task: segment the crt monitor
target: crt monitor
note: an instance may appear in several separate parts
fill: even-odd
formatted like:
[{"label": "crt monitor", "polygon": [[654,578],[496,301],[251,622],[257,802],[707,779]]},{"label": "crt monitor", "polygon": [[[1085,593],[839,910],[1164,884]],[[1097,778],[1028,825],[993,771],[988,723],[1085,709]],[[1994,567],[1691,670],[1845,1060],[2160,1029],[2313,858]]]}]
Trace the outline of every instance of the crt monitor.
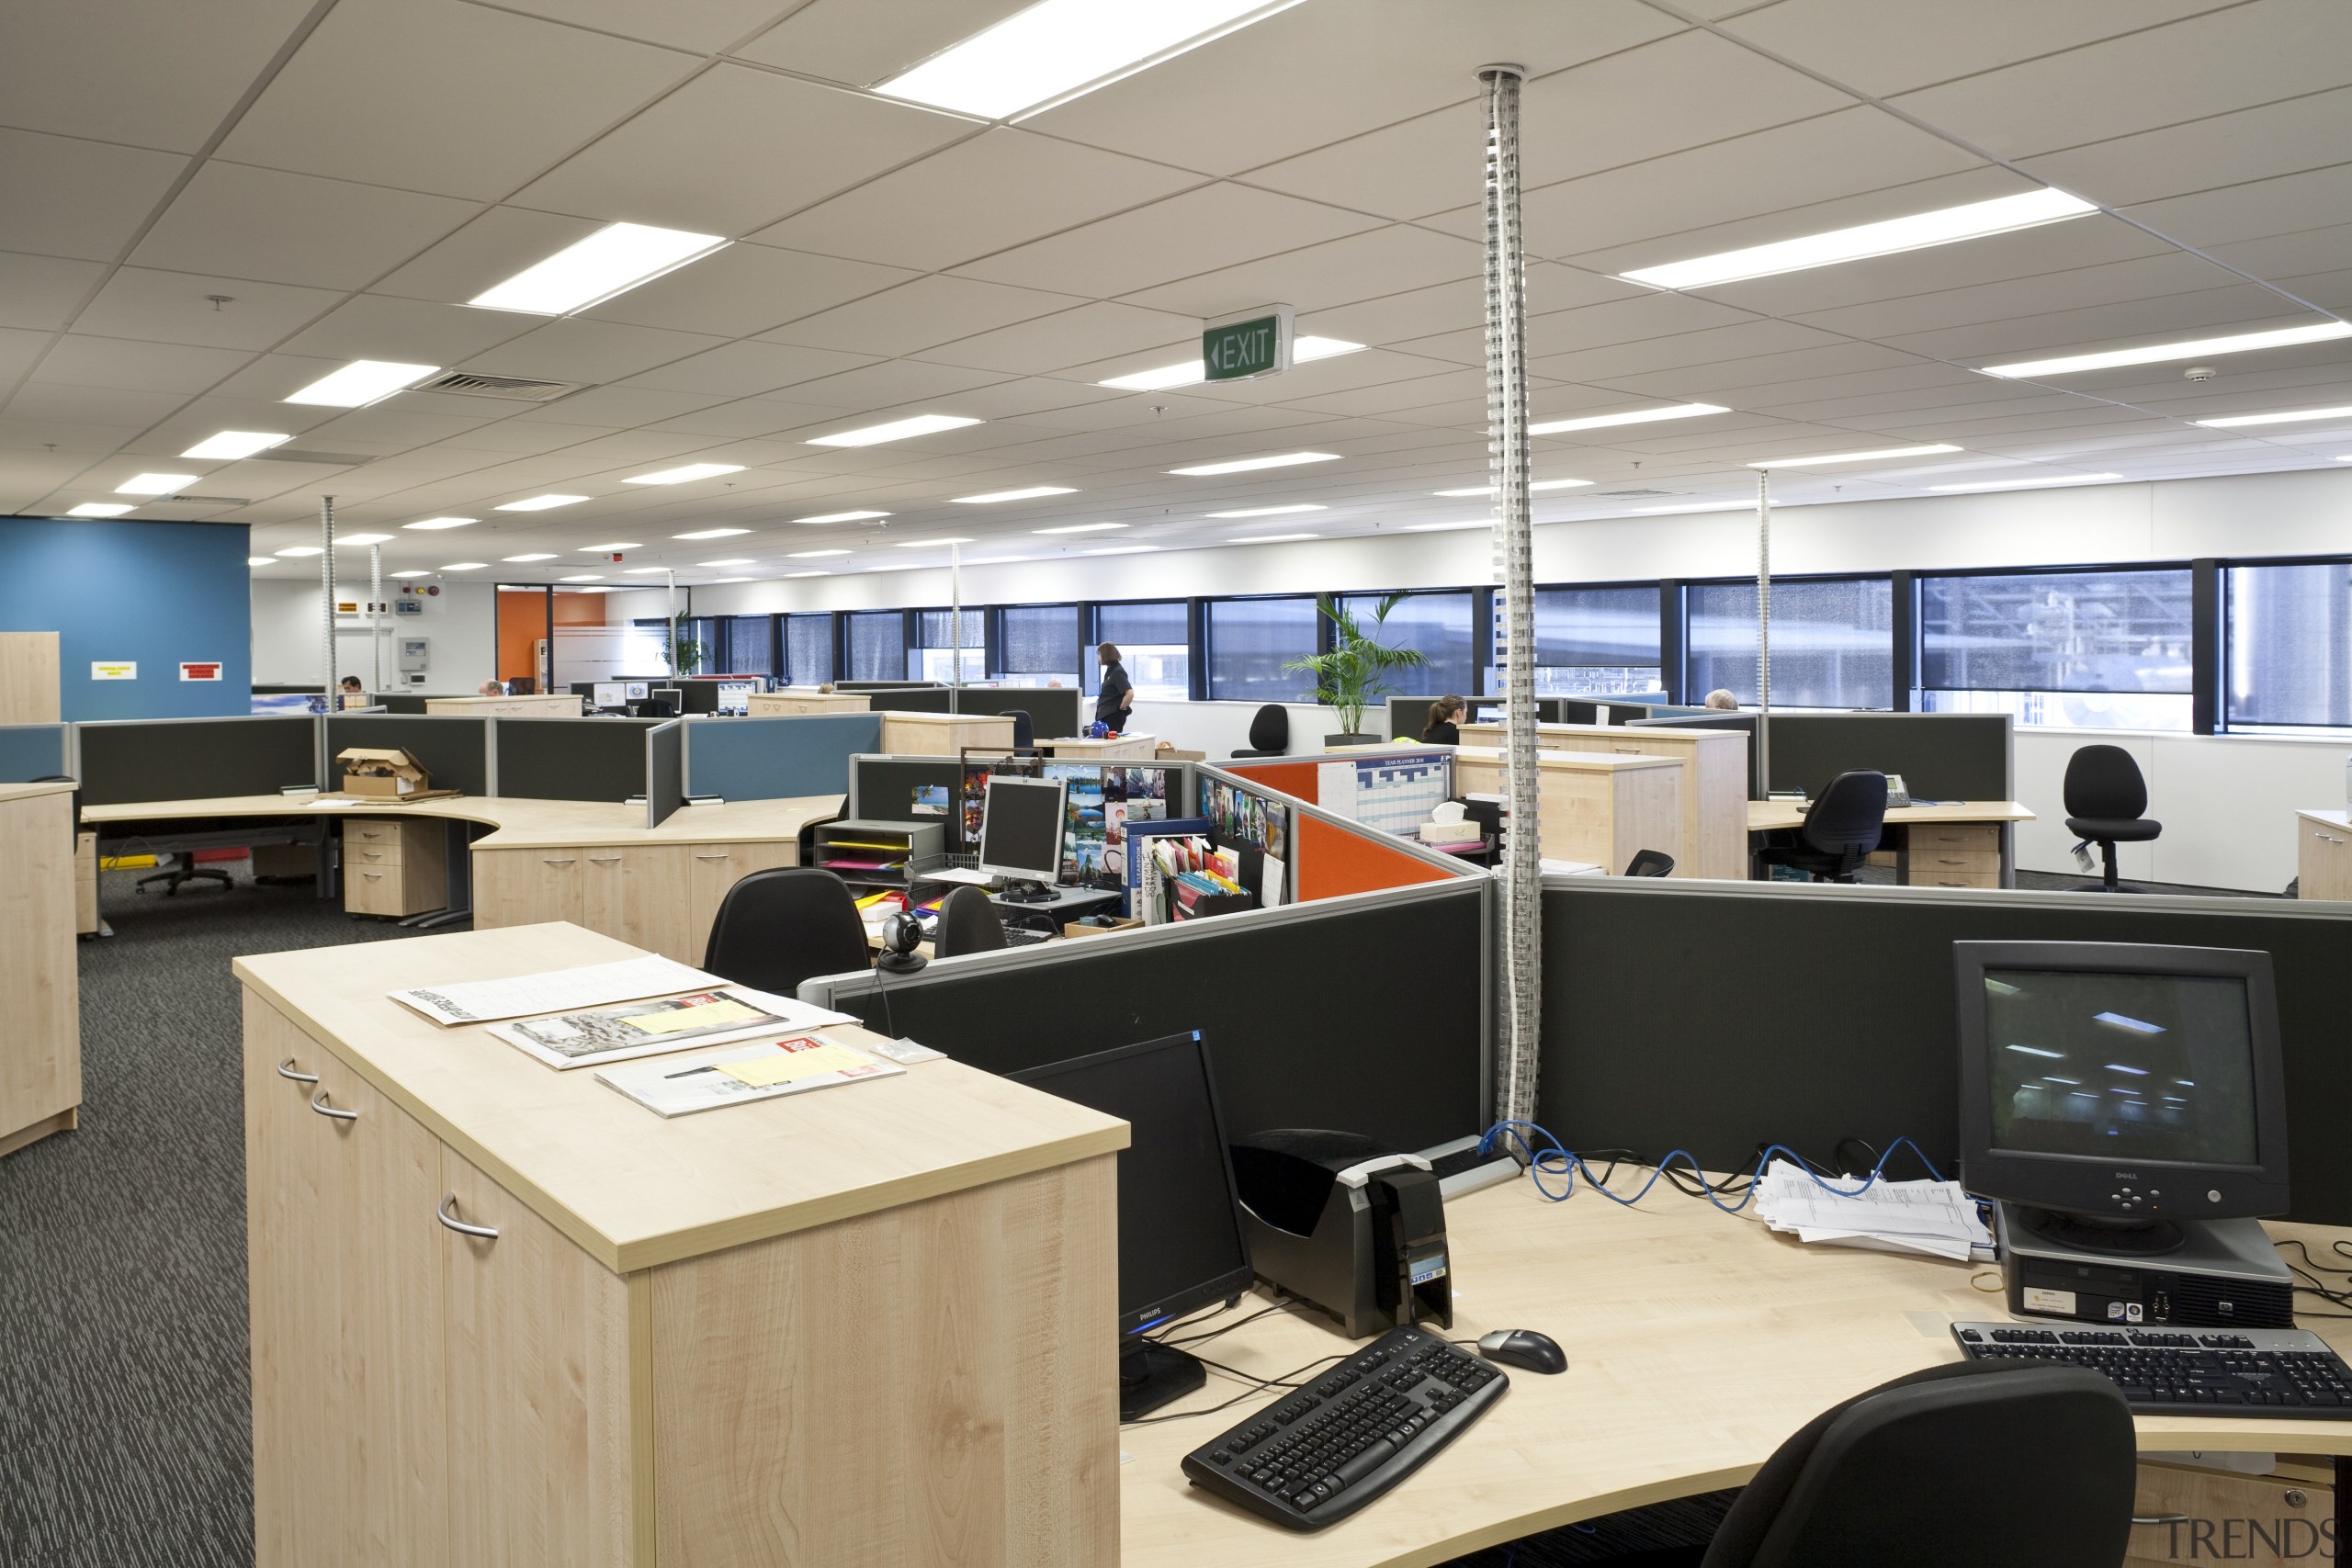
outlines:
[{"label": "crt monitor", "polygon": [[980,871],[1010,879],[1017,885],[1034,885],[1035,891],[1017,886],[1013,896],[1038,902],[1045,889],[1058,882],[1065,828],[1067,782],[992,774],[987,782],[978,864]]},{"label": "crt monitor", "polygon": [[2020,1205],[2029,1226],[2086,1246],[2103,1232],[2138,1251],[2146,1249],[2145,1232],[2176,1232],[2179,1221],[2274,1215],[2288,1208],[2286,1124],[2278,1016],[2270,954],[2257,951],[2116,943],[1961,942],[1954,943],[1961,1046],[1961,1180],[1972,1194]]},{"label": "crt monitor", "polygon": [[1208,1054],[1199,1031],[1051,1064],[1013,1075],[1016,1079],[1130,1122],[1130,1144],[1117,1155],[1118,1311],[1122,1338],[1121,1418],[1127,1421],[1202,1384],[1205,1375],[1199,1361],[1183,1351],[1142,1338],[1148,1329],[1211,1303],[1236,1302],[1252,1284],[1251,1263]]},{"label": "crt monitor", "polygon": [[591,705],[599,710],[615,710],[624,708],[628,701],[626,683],[616,682],[597,682],[593,684]]}]

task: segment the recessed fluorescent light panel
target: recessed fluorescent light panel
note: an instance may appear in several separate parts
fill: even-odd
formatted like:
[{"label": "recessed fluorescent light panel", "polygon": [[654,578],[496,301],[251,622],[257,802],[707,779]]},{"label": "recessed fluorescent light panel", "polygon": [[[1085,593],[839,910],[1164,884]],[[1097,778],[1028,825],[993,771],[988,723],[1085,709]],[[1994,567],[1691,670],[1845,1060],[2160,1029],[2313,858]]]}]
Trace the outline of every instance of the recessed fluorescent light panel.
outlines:
[{"label": "recessed fluorescent light panel", "polygon": [[1175,476],[1206,477],[1321,462],[1340,459],[1340,455],[1314,452],[1297,452],[1220,462],[1184,468],[1167,471]]},{"label": "recessed fluorescent light panel", "polygon": [[594,546],[579,547],[583,551],[590,553],[602,553],[621,551],[644,547],[640,542],[628,541],[611,541]]},{"label": "recessed fluorescent light panel", "polygon": [[482,570],[488,563],[482,562],[462,561],[445,565],[441,570],[445,571],[455,571]]},{"label": "recessed fluorescent light panel", "polygon": [[[1737,513],[1753,515],[1756,502],[1709,502],[1639,508],[1634,509],[1634,515],[1646,515],[1726,513]],[[1769,505],[1778,509],[1783,502],[1772,502]]]},{"label": "recessed fluorescent light panel", "polygon": [[291,440],[290,434],[232,431],[224,431],[183,452],[182,457],[200,459],[231,460],[247,457]]},{"label": "recessed fluorescent light panel", "polygon": [[1623,279],[1661,288],[1686,289],[1766,276],[2007,232],[2078,217],[2098,210],[2096,205],[2048,187],[2017,195],[1626,272]]},{"label": "recessed fluorescent light panel", "polygon": [[1997,377],[2023,378],[2190,359],[2352,337],[2352,323],[2333,321],[2297,327],[2193,341],[1984,367],[1981,373]]},{"label": "recessed fluorescent light panel", "polygon": [[603,228],[468,301],[473,307],[545,315],[565,315],[584,310],[727,246],[730,242],[722,237],[617,221]]},{"label": "recessed fluorescent light panel", "polygon": [[624,575],[658,575],[666,573],[673,569],[663,567],[642,567],[625,570]]},{"label": "recessed fluorescent light panel", "polygon": [[397,571],[390,574],[392,578],[401,579],[412,579],[431,575],[430,571],[420,569]]},{"label": "recessed fluorescent light panel", "polygon": [[323,553],[319,547],[298,546],[286,547],[273,553],[279,558],[297,558],[315,557]]},{"label": "recessed fluorescent light panel", "polygon": [[[272,557],[249,557],[247,564],[251,568],[256,568],[274,564],[276,558]],[[395,572],[395,576],[403,575]]]},{"label": "recessed fluorescent light panel", "polygon": [[1029,488],[986,493],[951,499],[956,504],[986,504],[1035,499],[1047,496],[1078,493],[1074,487],[1037,486]]},{"label": "recessed fluorescent light panel", "polygon": [[555,554],[548,552],[534,552],[502,558],[503,562],[514,564],[529,563],[557,558]]},{"label": "recessed fluorescent light panel", "polygon": [[339,546],[364,547],[388,542],[392,536],[389,535],[369,533],[356,533],[352,535],[338,536],[334,542]]},{"label": "recessed fluorescent light panel", "polygon": [[751,530],[735,527],[718,527],[673,536],[674,539],[685,541],[700,541],[744,535]]},{"label": "recessed fluorescent light panel", "polygon": [[585,502],[590,497],[580,495],[560,494],[545,494],[498,506],[495,510],[505,512],[536,512]]},{"label": "recessed fluorescent light panel", "polygon": [[1149,545],[1131,545],[1126,546],[1091,548],[1081,553],[1091,556],[1115,556],[1156,552],[1160,547]]},{"label": "recessed fluorescent light panel", "polygon": [[440,367],[427,365],[356,360],[300,389],[282,400],[294,404],[350,408],[368,406],[437,372]]},{"label": "recessed fluorescent light panel", "polygon": [[1834,454],[1792,457],[1750,463],[1746,466],[1757,468],[1778,468],[1817,466],[1944,454],[1961,451],[1962,447],[1949,444],[1931,444],[1917,446]]},{"label": "recessed fluorescent light panel", "polygon": [[875,87],[880,95],[989,119],[1011,118],[1067,101],[1289,7],[1291,0],[1157,0],[1141,6],[1131,0],[1043,0]]},{"label": "recessed fluorescent light panel", "polygon": [[789,572],[783,574],[788,579],[800,579],[822,577],[831,575],[831,571],[820,568]]},{"label": "recessed fluorescent light panel", "polygon": [[974,543],[972,538],[960,536],[944,536],[936,538],[897,542],[897,548],[922,548],[943,547]]},{"label": "recessed fluorescent light panel", "polygon": [[1963,492],[2015,490],[2120,481],[2123,476],[2112,473],[2097,473],[2083,475],[2053,475],[2030,479],[1957,484],[1934,485],[1926,488],[1938,492]]},{"label": "recessed fluorescent light panel", "polygon": [[1295,542],[1317,539],[1322,536],[1316,533],[1292,533],[1283,534],[1231,537],[1227,542],[1232,544],[1250,544]]},{"label": "recessed fluorescent light panel", "polygon": [[1311,503],[1295,503],[1292,504],[1229,511],[1205,514],[1212,519],[1230,520],[1317,512],[1328,509],[1325,505]]},{"label": "recessed fluorescent light panel", "polygon": [[839,558],[853,554],[849,549],[834,548],[796,552],[789,554],[786,558],[800,559]]},{"label": "recessed fluorescent light panel", "polygon": [[[1589,486],[1595,482],[1585,479],[1571,479],[1535,482],[1528,487],[1532,493]],[[1497,491],[1497,486],[1482,486],[1431,492],[1440,498],[1458,498],[1494,495]]]},{"label": "recessed fluorescent light panel", "polygon": [[2341,419],[2352,421],[2352,407],[2334,407],[2217,418],[2192,422],[2199,426],[2212,428],[2233,428]]},{"label": "recessed fluorescent light panel", "polygon": [[713,463],[699,463],[626,479],[624,482],[643,485],[673,485],[743,471],[745,465]]},{"label": "recessed fluorescent light panel", "polygon": [[135,510],[132,503],[103,503],[93,502],[79,504],[70,509],[67,514],[71,516],[97,518],[119,516]]},{"label": "recessed fluorescent light panel", "polygon": [[1575,417],[1532,423],[1527,429],[1531,435],[1559,434],[1701,416],[1730,412],[1728,407],[1695,402],[1600,415]]},{"label": "recessed fluorescent light panel", "polygon": [[1416,532],[1463,531],[1473,529],[1491,528],[1492,520],[1468,520],[1466,521],[1434,523],[1405,525],[1398,531]]},{"label": "recessed fluorescent light panel", "polygon": [[706,561],[698,563],[701,567],[715,569],[752,564],[752,558],[729,558]]},{"label": "recessed fluorescent light panel", "polygon": [[971,567],[1000,564],[1011,564],[1030,561],[1033,558],[1023,555],[1007,555],[1001,556],[968,558],[962,564]]},{"label": "recessed fluorescent light panel", "polygon": [[[1111,378],[1096,383],[1102,387],[1126,390],[1159,390],[1204,382],[1206,370],[1197,356],[1193,359]],[[1294,339],[1292,357],[1293,366],[1363,350],[1365,344],[1337,339],[1303,334]]]},{"label": "recessed fluorescent light panel", "polygon": [[863,447],[967,426],[982,423],[979,419],[965,416],[924,414],[808,440],[803,444],[839,447]]},{"label": "recessed fluorescent light panel", "polygon": [[402,525],[405,530],[428,531],[447,530],[472,525],[480,520],[469,517],[443,516],[422,520]]},{"label": "recessed fluorescent light panel", "polygon": [[865,510],[855,510],[794,519],[796,523],[805,525],[816,525],[887,518],[894,514],[885,511]]},{"label": "recessed fluorescent light panel", "polygon": [[136,475],[115,487],[115,493],[153,496],[172,494],[197,481],[198,476],[151,472]]},{"label": "recessed fluorescent light panel", "polygon": [[582,583],[602,581],[602,577],[598,574],[581,574],[560,578],[558,581],[565,583]]},{"label": "recessed fluorescent light panel", "polygon": [[1036,529],[1031,533],[1041,536],[1055,536],[1076,535],[1098,532],[1122,530],[1127,527],[1127,524],[1115,522],[1100,522]]}]

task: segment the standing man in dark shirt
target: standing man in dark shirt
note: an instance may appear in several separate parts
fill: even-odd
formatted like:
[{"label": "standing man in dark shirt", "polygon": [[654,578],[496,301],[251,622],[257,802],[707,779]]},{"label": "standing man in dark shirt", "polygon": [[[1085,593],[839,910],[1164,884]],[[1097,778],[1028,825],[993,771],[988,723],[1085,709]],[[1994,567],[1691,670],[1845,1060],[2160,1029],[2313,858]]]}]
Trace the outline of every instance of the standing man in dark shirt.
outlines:
[{"label": "standing man in dark shirt", "polygon": [[1121,661],[1120,649],[1114,644],[1106,641],[1099,645],[1098,656],[1102,671],[1094,719],[1114,734],[1123,732],[1127,725],[1133,702],[1133,687]]}]

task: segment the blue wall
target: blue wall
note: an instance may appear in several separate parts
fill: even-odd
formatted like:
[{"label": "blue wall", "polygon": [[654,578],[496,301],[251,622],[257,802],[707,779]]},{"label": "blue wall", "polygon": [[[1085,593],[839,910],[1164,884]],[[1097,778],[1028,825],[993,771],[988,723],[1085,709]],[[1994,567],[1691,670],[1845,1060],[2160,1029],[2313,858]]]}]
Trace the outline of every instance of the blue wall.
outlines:
[{"label": "blue wall", "polygon": [[[243,525],[0,517],[0,631],[56,631],[61,634],[62,716],[66,721],[231,715],[249,712],[251,615],[248,529]],[[133,682],[92,682],[91,664],[102,660],[136,660],[139,673]],[[181,682],[182,661],[220,661],[222,679],[217,682]]]}]

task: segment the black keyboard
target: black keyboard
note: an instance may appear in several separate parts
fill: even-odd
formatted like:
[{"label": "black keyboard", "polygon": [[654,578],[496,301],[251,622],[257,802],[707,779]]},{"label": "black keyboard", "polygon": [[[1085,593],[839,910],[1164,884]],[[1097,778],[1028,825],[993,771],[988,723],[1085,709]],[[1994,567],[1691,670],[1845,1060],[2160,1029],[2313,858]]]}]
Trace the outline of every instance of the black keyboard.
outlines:
[{"label": "black keyboard", "polygon": [[2054,1361],[2088,1368],[2116,1382],[2134,1413],[2237,1416],[2264,1418],[2352,1419],[2352,1369],[2316,1335],[2307,1330],[2043,1327],[2007,1323],[1961,1322],[1951,1325],[1954,1337],[1970,1359]]},{"label": "black keyboard", "polygon": [[1301,1530],[1318,1529],[1356,1511],[1395,1486],[1485,1413],[1508,1389],[1509,1380],[1499,1369],[1422,1329],[1408,1327],[1387,1333],[1319,1381],[1239,1424],[1182,1459],[1182,1470],[1192,1482],[1285,1527]]},{"label": "black keyboard", "polygon": [[1008,946],[1023,946],[1044,942],[1054,939],[1050,933],[1024,928],[1008,928],[1004,933]]}]

